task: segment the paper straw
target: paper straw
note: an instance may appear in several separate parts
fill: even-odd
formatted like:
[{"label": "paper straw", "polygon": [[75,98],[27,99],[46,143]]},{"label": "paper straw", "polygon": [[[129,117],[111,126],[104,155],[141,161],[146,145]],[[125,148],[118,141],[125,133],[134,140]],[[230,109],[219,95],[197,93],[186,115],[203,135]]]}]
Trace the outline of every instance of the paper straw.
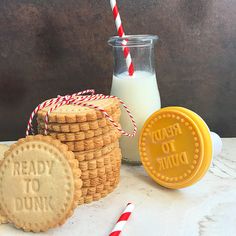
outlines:
[{"label": "paper straw", "polygon": [[[125,35],[124,29],[123,28],[121,18],[118,9],[117,5],[116,0],[110,0],[110,3],[113,14],[114,19],[118,34],[119,37],[124,37]],[[123,47],[123,51],[126,62],[126,63],[128,70],[129,75],[132,76],[134,72],[134,68],[131,57],[130,53],[129,48],[125,46],[127,43],[128,42],[124,40],[122,43]]]},{"label": "paper straw", "polygon": [[110,236],[116,236],[120,235],[120,234],[131,214],[134,209],[134,204],[130,203],[128,203],[124,211],[121,215],[112,231],[109,235]]}]

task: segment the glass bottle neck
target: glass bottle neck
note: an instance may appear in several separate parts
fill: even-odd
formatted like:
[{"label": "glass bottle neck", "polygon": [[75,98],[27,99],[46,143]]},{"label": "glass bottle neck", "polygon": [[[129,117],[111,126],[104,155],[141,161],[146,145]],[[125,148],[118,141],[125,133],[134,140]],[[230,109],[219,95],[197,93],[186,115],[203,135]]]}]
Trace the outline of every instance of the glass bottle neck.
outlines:
[{"label": "glass bottle neck", "polygon": [[113,37],[108,40],[109,45],[113,46],[114,66],[114,70],[113,72],[116,76],[120,74],[128,73],[128,65],[126,57],[127,57],[127,51],[130,55],[131,61],[134,67],[134,74],[139,71],[146,72],[153,74],[155,74],[155,65],[154,48],[154,44],[157,40],[157,36],[145,35],[134,35],[132,36],[127,36],[123,38]]}]

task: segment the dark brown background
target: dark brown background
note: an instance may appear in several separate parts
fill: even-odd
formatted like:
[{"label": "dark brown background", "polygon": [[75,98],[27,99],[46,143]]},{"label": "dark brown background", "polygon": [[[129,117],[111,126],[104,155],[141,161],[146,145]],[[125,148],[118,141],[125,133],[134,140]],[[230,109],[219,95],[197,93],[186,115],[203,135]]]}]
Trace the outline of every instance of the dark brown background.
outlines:
[{"label": "dark brown background", "polygon": [[[106,43],[109,36],[116,34],[110,7],[109,1],[57,0],[1,0],[0,5],[0,140],[13,140],[24,135],[27,120],[31,112],[36,105],[47,98],[61,94],[66,94],[88,88],[96,88],[97,92],[109,93],[111,84],[112,64],[112,51]],[[193,109],[203,117],[211,128],[223,136],[236,136],[236,130],[236,35],[236,1],[229,0],[127,0],[118,2],[127,34],[157,34],[160,38],[156,50],[158,74],[158,81],[163,106],[174,105],[181,105]]]}]

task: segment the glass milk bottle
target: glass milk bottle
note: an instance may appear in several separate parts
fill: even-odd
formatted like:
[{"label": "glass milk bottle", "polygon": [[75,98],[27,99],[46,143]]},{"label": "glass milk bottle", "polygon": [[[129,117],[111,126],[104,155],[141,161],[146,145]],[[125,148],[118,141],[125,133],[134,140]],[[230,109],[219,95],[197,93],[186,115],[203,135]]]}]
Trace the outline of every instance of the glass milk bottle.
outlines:
[{"label": "glass milk bottle", "polygon": [[[141,129],[146,119],[155,111],[161,108],[159,92],[156,79],[154,56],[154,45],[158,38],[156,35],[131,35],[121,38],[116,36],[109,39],[107,43],[113,47],[114,63],[113,78],[111,91],[111,95],[114,95],[122,99],[127,105],[135,119],[138,129],[137,135],[133,138],[122,136],[120,142],[123,161],[132,164],[137,165],[141,163],[140,161],[138,149],[138,141]],[[122,107],[121,124],[122,128],[126,131],[132,132],[133,128],[132,124],[125,110]],[[132,76],[129,75],[127,67],[127,62],[124,56],[124,51],[125,47],[128,47],[134,68],[134,72]]]}]

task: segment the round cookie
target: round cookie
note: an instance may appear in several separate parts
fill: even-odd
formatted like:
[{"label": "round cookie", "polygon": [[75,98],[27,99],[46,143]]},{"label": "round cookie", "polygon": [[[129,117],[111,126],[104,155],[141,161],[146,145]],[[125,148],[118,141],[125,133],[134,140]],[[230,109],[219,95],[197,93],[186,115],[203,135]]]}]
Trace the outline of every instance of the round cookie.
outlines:
[{"label": "round cookie", "polygon": [[120,162],[116,162],[109,165],[107,165],[103,167],[92,170],[82,171],[81,178],[84,181],[89,179],[91,180],[97,178],[103,178],[105,176],[113,176],[113,174],[119,172],[120,170]]},{"label": "round cookie", "polygon": [[[52,137],[61,141],[78,141],[95,137],[101,135],[102,135],[110,131],[110,130],[114,128],[111,126],[106,126],[93,130],[89,130],[72,133],[64,133],[60,132],[48,131],[48,135],[52,136]],[[44,128],[42,127],[38,127],[38,133],[44,135]]]},{"label": "round cookie", "polygon": [[[96,120],[104,117],[103,113],[96,109],[81,105],[77,105],[72,104],[68,105],[64,105],[51,112],[49,115],[49,122],[64,123],[68,123],[83,122]],[[104,110],[110,115],[112,114],[119,109],[120,105],[119,100],[116,98],[110,98],[106,99],[102,99],[83,102],[90,105],[93,105],[99,107]],[[46,115],[47,112],[55,105],[51,105],[51,106],[46,107],[38,111],[38,116],[40,119],[44,119]],[[83,98],[82,96],[78,96],[78,98]]]},{"label": "round cookie", "polygon": [[86,196],[95,194],[96,193],[100,193],[104,190],[106,190],[115,185],[113,184],[117,181],[118,177],[114,180],[114,179],[110,181],[107,181],[102,184],[92,187],[82,188],[82,196]]},{"label": "round cookie", "polygon": [[108,183],[113,183],[115,179],[119,177],[120,173],[121,159],[121,152],[119,148],[118,148],[111,152],[113,153],[112,154],[108,164],[103,167],[99,168],[82,171],[81,178],[83,181],[82,193],[83,197],[85,194],[92,195],[88,193],[87,192],[89,188],[91,192],[98,192],[98,188],[102,191],[101,187],[102,187]]},{"label": "round cookie", "polygon": [[9,146],[7,145],[0,144],[0,163],[1,165],[1,161],[2,161],[4,157],[4,153],[9,149]]},{"label": "round cookie", "polygon": [[3,211],[2,211],[0,207],[0,224],[4,224],[9,222],[8,221],[7,217]]},{"label": "round cookie", "polygon": [[[4,153],[9,149],[9,146],[7,145],[2,145],[1,143],[0,148],[0,166],[4,157]],[[8,223],[8,220],[5,214],[1,209],[1,205],[0,207],[0,224],[7,223]]]},{"label": "round cookie", "polygon": [[120,148],[115,148],[115,149],[108,153],[97,159],[90,160],[86,161],[79,161],[79,166],[82,172],[86,171],[87,170],[93,170],[104,167],[105,166],[110,165],[115,162],[115,164],[120,163],[121,161],[121,152]]},{"label": "round cookie", "polygon": [[84,181],[88,179],[101,178],[106,175],[107,176],[113,173],[114,172],[116,172],[120,170],[120,165],[118,165],[118,162],[117,164],[107,165],[104,167],[99,168],[92,170],[82,171],[81,178]]},{"label": "round cookie", "polygon": [[106,155],[116,148],[120,147],[119,146],[119,141],[117,141],[110,144],[106,145],[103,147],[98,149],[94,149],[86,151],[79,152],[75,152],[74,151],[75,157],[79,162],[92,160],[95,159],[99,159],[105,155]]},{"label": "round cookie", "polygon": [[65,142],[62,143],[66,144],[69,148],[69,150],[78,152],[79,151],[83,151],[90,150],[94,149],[101,148],[107,145],[117,141],[121,135],[121,134],[118,130],[114,129],[103,135],[99,135],[99,136],[88,139],[83,140],[79,141]]},{"label": "round cookie", "polygon": [[[97,120],[85,122],[75,123],[67,123],[63,124],[57,123],[48,123],[48,131],[58,132],[65,133],[70,133],[81,132],[91,130],[96,130],[96,129],[108,126],[112,126],[113,127],[109,120],[107,118],[103,117],[103,118]],[[118,122],[120,118],[121,113],[120,109],[113,114],[111,116],[115,122]],[[37,121],[39,129],[43,129],[44,131],[45,125],[44,120],[40,120],[38,117]]]},{"label": "round cookie", "polygon": [[82,193],[81,189],[82,183],[80,178],[81,172],[78,167],[78,163],[72,152],[68,151],[68,147],[59,141],[47,136],[38,135],[27,137],[19,140],[16,144],[11,145],[10,149],[6,152],[3,162],[0,168],[0,200],[3,210],[9,219],[17,228],[21,228],[25,230],[34,232],[45,231],[49,229],[63,224],[69,216],[73,215],[73,210],[77,205]]},{"label": "round cookie", "polygon": [[83,180],[83,188],[91,187],[95,187],[101,184],[103,184],[108,181],[114,182],[114,180],[120,176],[120,171],[114,171],[101,177],[98,177],[90,179]]},{"label": "round cookie", "polygon": [[109,185],[111,186],[106,186],[106,188],[104,188],[101,192],[97,192],[90,195],[85,195],[87,196],[82,195],[82,196],[79,200],[79,201],[78,205],[87,204],[91,203],[91,202],[100,200],[100,199],[105,197],[115,189],[119,183],[119,177],[118,177],[113,181],[114,182]]}]

